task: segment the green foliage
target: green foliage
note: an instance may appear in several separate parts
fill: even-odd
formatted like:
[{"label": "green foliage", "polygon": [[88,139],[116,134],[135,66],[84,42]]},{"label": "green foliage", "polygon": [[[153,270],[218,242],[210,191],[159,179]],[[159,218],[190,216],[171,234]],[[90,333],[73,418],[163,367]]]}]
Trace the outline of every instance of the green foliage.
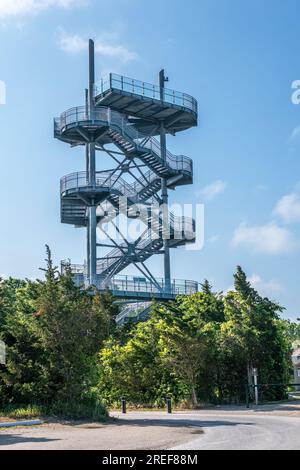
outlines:
[{"label": "green foliage", "polygon": [[76,420],[87,419],[95,421],[103,421],[107,420],[108,416],[108,412],[102,402],[92,397],[86,397],[78,401],[54,401],[51,405],[46,408],[46,414],[50,416],[54,416],[66,419],[72,419]]},{"label": "green foliage", "polygon": [[[291,344],[287,341],[282,329],[279,314],[283,311],[282,307],[266,298],[262,298],[247,280],[244,272],[239,267],[235,276],[235,292],[229,292],[224,301],[226,323],[222,327],[221,341],[222,349],[225,353],[224,358],[226,365],[230,362],[235,365],[239,378],[244,370],[245,380],[254,366],[259,369],[259,379],[261,383],[288,383],[290,376],[290,352]],[[277,391],[273,390],[269,398],[279,398]],[[238,364],[235,362],[238,356]]]},{"label": "green foliage", "polygon": [[14,310],[14,305],[16,301],[16,296],[17,290],[26,285],[26,282],[12,278],[6,280],[2,280],[0,277],[0,333],[1,335],[1,330],[4,326],[7,315],[13,314]]},{"label": "green foliage", "polygon": [[281,320],[281,325],[285,336],[287,341],[291,343],[292,343],[293,348],[295,349],[300,347],[300,319],[298,319],[298,323],[292,322],[289,320]]},{"label": "green foliage", "polygon": [[[16,419],[18,420],[27,419],[39,418],[43,415],[46,415],[46,408],[40,405],[30,404],[32,405],[9,405],[3,406],[0,410],[0,416]],[[1,428],[1,421],[0,426]]]},{"label": "green foliage", "polygon": [[[115,325],[114,319],[118,312],[110,293],[91,295],[91,292],[75,287],[69,268],[61,276],[53,265],[49,248],[47,246],[47,254],[45,274],[45,281],[14,283],[14,289],[12,280],[6,281],[0,285],[0,306],[2,315],[1,336],[7,346],[7,364],[0,367],[0,394],[2,402],[15,404],[22,403],[62,407],[75,410],[73,415],[83,414],[81,410],[91,408],[90,390],[97,381],[96,368],[96,356],[104,341],[114,331]],[[93,407],[96,416],[100,409],[98,401]]]},{"label": "green foliage", "polygon": [[[171,394],[176,402],[190,401],[194,407],[200,402],[240,402],[245,400],[245,387],[250,369],[254,366],[258,367],[260,383],[289,382],[291,362],[290,355],[291,343],[279,315],[283,309],[277,304],[260,296],[251,286],[240,266],[235,275],[235,290],[225,295],[214,293],[207,280],[203,283],[201,292],[191,296],[180,296],[173,302],[163,305],[157,304],[153,306],[151,317],[148,321],[137,325],[107,341],[100,354],[100,379],[98,385],[98,391],[109,404],[117,403],[124,394],[132,403],[141,404],[156,405],[165,403],[165,394]],[[265,393],[265,398],[274,399],[282,398],[283,389],[279,387]]]},{"label": "green foliage", "polygon": [[29,419],[45,417],[49,416],[75,420],[82,419],[90,419],[96,421],[104,421],[109,417],[106,409],[100,401],[94,397],[90,397],[78,402],[73,402],[69,401],[65,402],[57,401],[47,405],[9,405],[3,406],[0,410],[0,416],[19,420],[22,419]]},{"label": "green foliage", "polygon": [[[149,320],[138,324],[128,324],[121,328],[116,327],[115,319],[119,309],[109,291],[102,294],[74,286],[70,268],[62,276],[53,265],[48,246],[44,281],[21,281],[10,279],[0,282],[0,337],[7,345],[7,364],[0,367],[0,401],[22,416],[33,402],[37,408],[27,411],[33,415],[38,412],[71,418],[103,419],[107,415],[102,404],[118,404],[124,395],[130,403],[148,406],[163,406],[168,393],[177,404],[184,403],[196,406],[201,402],[220,402],[237,403],[245,400],[245,384],[249,379],[251,367],[258,367],[260,383],[288,383],[291,375],[291,345],[300,339],[299,325],[280,319],[282,307],[259,294],[251,285],[242,269],[238,267],[234,277],[235,289],[225,295],[214,292],[208,281],[204,281],[201,292],[190,296],[180,296],[173,302],[162,304],[154,303]],[[283,399],[283,387],[265,390],[265,399]],[[17,407],[17,403],[25,403],[22,408]]]},{"label": "green foliage", "polygon": [[148,404],[154,403],[159,405],[163,403],[165,395],[170,392],[176,395],[178,391],[182,386],[176,378],[167,370],[163,366],[159,353],[161,348],[159,340],[159,333],[154,322],[149,320],[149,322],[141,323],[136,326],[133,331],[127,342],[123,345],[115,339],[108,340],[100,353],[100,380],[98,386],[99,392],[102,398],[108,403],[115,403],[119,402],[121,396],[126,396],[128,400],[135,403]]}]

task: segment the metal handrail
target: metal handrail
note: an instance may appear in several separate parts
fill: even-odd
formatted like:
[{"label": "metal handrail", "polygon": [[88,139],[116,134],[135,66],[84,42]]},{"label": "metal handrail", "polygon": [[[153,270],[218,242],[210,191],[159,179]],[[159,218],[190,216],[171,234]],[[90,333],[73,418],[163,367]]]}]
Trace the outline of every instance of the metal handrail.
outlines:
[{"label": "metal handrail", "polygon": [[[142,179],[131,184],[114,174],[113,171],[106,171],[104,172],[96,172],[95,184],[91,185],[88,177],[88,173],[84,172],[78,172],[70,174],[61,178],[61,195],[68,191],[72,190],[106,188],[110,190],[114,189],[119,196],[123,196],[134,199],[138,202],[140,193],[146,188],[142,183]],[[193,218],[183,216],[176,216],[173,212],[169,211],[169,220],[166,223],[160,211],[157,216],[157,220],[160,226],[165,230],[170,230],[177,233],[185,233],[187,239],[193,239],[194,235],[194,226],[195,222]],[[145,178],[149,178],[149,184],[158,177],[152,172],[150,171],[145,174]],[[146,222],[148,221],[148,213],[145,212]],[[151,211],[151,216],[153,216],[153,211]],[[141,212],[140,217],[144,216]],[[158,206],[157,210],[160,210]]]},{"label": "metal handrail", "polygon": [[[150,293],[165,293],[177,295],[189,295],[197,293],[199,290],[199,286],[198,282],[190,280],[179,280],[175,279],[171,281],[170,287],[166,287],[164,279],[160,278],[156,279],[157,284],[154,284],[145,278],[130,276],[124,276],[116,276],[107,281],[99,279],[98,286],[101,289],[108,288],[114,291]],[[61,264],[63,274],[66,266],[69,266],[73,274],[82,275],[84,279],[86,276],[86,265],[73,265],[63,261]]]},{"label": "metal handrail", "polygon": [[62,261],[61,264],[61,270],[63,274],[66,272],[67,267],[69,267],[73,275],[74,274],[80,274],[85,275],[86,273],[86,266],[81,264],[70,264],[69,261]]},{"label": "metal handrail", "polygon": [[121,321],[122,319],[134,316],[143,312],[147,309],[152,305],[152,302],[147,301],[149,302],[139,302],[136,304],[129,304],[124,307],[121,312],[117,315],[116,320],[117,323]]},{"label": "metal handrail", "polygon": [[169,289],[165,284],[164,279],[156,279],[157,285],[154,284],[146,280],[142,281],[138,278],[136,279],[133,277],[127,276],[122,277],[124,278],[119,277],[115,278],[112,278],[110,282],[106,286],[113,290],[126,291],[140,292],[151,293],[162,293],[160,292],[168,293],[176,295],[190,295],[198,292],[198,283],[194,281],[176,280],[172,280]]},{"label": "metal handrail", "polygon": [[146,189],[145,183],[150,184],[158,178],[156,174],[150,170],[145,175],[145,179],[141,178],[133,183],[129,183],[123,178],[113,173],[113,170],[109,171],[96,172],[95,184],[91,184],[87,172],[77,172],[61,177],[60,184],[61,195],[67,191],[76,189],[93,187],[98,188],[107,188],[111,189],[113,188],[122,195],[128,197],[134,197],[139,198],[139,193]]},{"label": "metal handrail", "polygon": [[[185,240],[192,240],[194,236],[194,220],[189,217],[182,217],[176,216],[170,211],[169,218],[169,227],[166,223],[166,229],[172,230],[173,232],[183,234],[185,235]],[[123,258],[125,259],[127,257],[128,245],[124,243],[107,254],[107,256],[97,261],[97,273],[101,274],[112,266],[117,263]],[[135,247],[139,254],[144,250],[149,249],[158,239],[156,234],[150,230],[148,230],[147,235],[139,240]],[[159,219],[160,226],[163,226],[161,219]]]},{"label": "metal handrail", "polygon": [[106,172],[96,172],[95,184],[91,184],[87,172],[78,172],[70,174],[61,178],[60,186],[61,188],[61,194],[69,190],[82,189],[91,187],[100,188],[107,188],[111,190],[113,188],[120,194],[128,197],[132,197],[136,196],[136,192],[132,186],[122,178],[112,174],[113,173],[108,171]]},{"label": "metal handrail", "polygon": [[55,132],[56,131],[63,133],[66,127],[70,125],[88,121],[96,122],[100,122],[109,127],[114,128],[126,139],[130,141],[140,151],[150,151],[155,155],[156,159],[159,159],[162,165],[170,168],[171,170],[182,171],[192,174],[193,168],[192,159],[182,155],[176,156],[167,150],[166,160],[162,159],[160,144],[154,137],[148,138],[134,127],[125,116],[116,111],[114,111],[107,107],[99,107],[91,113],[87,112],[86,107],[82,106],[72,108],[62,113],[60,117],[54,119]]},{"label": "metal handrail", "polygon": [[[94,93],[95,97],[101,95],[109,90],[114,89],[160,101],[161,101],[161,90],[159,86],[151,84],[127,77],[111,73],[95,84],[95,88]],[[191,96],[191,95],[166,88],[164,88],[163,97],[163,102],[174,105],[186,108],[195,113],[196,115],[198,112],[198,104],[196,99]]]}]

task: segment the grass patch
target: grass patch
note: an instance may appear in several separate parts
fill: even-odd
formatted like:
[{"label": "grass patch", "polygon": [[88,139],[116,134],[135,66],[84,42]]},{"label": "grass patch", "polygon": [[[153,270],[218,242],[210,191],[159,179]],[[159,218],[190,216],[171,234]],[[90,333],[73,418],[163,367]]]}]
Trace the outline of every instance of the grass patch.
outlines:
[{"label": "grass patch", "polygon": [[106,409],[102,403],[97,400],[91,399],[78,402],[57,402],[51,405],[49,409],[51,416],[55,416],[70,419],[80,420],[85,419],[102,422],[108,420],[108,413]]},{"label": "grass patch", "polygon": [[38,418],[41,416],[46,414],[46,408],[42,406],[36,405],[8,405],[0,408],[0,417],[13,419],[17,420],[30,419]]},{"label": "grass patch", "polygon": [[90,420],[102,422],[108,420],[108,412],[102,403],[97,400],[91,399],[87,399],[77,402],[56,402],[49,405],[37,405],[33,404],[29,405],[9,405],[5,406],[0,409],[0,418],[8,418],[16,420],[33,419],[47,416],[50,417],[60,418],[74,420]]}]

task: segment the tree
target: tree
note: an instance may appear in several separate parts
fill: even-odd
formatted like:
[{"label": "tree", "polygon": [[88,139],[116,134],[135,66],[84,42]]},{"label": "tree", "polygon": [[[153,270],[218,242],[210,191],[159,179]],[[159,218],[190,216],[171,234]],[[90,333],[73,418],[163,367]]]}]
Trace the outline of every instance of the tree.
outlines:
[{"label": "tree", "polygon": [[224,316],[222,300],[221,296],[210,291],[190,296],[180,296],[176,301],[163,305],[158,303],[153,306],[150,319],[133,327],[131,331],[126,330],[126,335],[118,335],[112,340],[108,341],[100,354],[100,365],[102,372],[99,388],[108,401],[117,401],[122,395],[126,395],[132,400],[137,402],[161,404],[165,402],[166,393],[172,394],[176,401],[188,400],[196,406],[199,398],[206,399],[213,393],[216,366],[215,353],[215,338],[219,322]]},{"label": "tree", "polygon": [[237,269],[235,274],[234,275],[234,284],[235,290],[244,300],[251,299],[255,300],[258,294],[257,293],[252,287],[250,282],[247,279],[247,277],[245,273],[240,266],[237,266]]},{"label": "tree", "polygon": [[2,386],[6,395],[11,401],[29,403],[33,401],[40,403],[67,402],[77,403],[86,396],[97,381],[96,371],[96,356],[104,341],[114,329],[114,320],[117,310],[112,297],[108,292],[102,295],[76,287],[72,278],[71,271],[68,267],[62,276],[53,264],[49,247],[47,248],[45,280],[34,282],[28,281],[16,289],[13,302],[1,330],[1,334],[8,347],[7,365],[0,374]]},{"label": "tree", "polygon": [[[205,367],[205,359],[207,355],[206,344],[202,334],[195,327],[195,323],[186,319],[182,315],[181,310],[169,305],[169,310],[172,316],[166,321],[160,323],[161,340],[161,355],[163,363],[166,366],[183,381],[189,391],[190,397],[194,406],[198,405],[197,387],[199,379],[200,369]],[[162,308],[157,314],[166,315]]]},{"label": "tree", "polygon": [[144,404],[148,405],[152,404],[161,405],[165,403],[165,397],[167,393],[171,393],[175,396],[179,394],[181,385],[177,379],[162,363],[160,354],[161,350],[160,331],[156,322],[151,319],[147,322],[139,323],[132,331],[131,335],[128,336],[125,345],[121,339],[111,339],[107,341],[99,356],[101,373],[100,380],[98,385],[99,393],[108,403],[113,404],[118,402],[122,396],[126,396],[129,401],[136,404]]},{"label": "tree", "polygon": [[57,399],[75,401],[81,399],[86,391],[93,385],[91,380],[94,376],[91,371],[95,366],[95,356],[101,347],[104,339],[108,336],[112,328],[116,308],[112,307],[113,299],[108,293],[102,296],[75,286],[70,268],[66,268],[65,272],[61,275],[57,272],[57,268],[53,266],[50,250],[47,246],[47,254],[45,275],[46,281],[42,283],[40,296],[38,300],[38,310],[36,314],[36,330],[42,342],[44,349],[48,351],[50,363],[51,379],[48,385]]},{"label": "tree", "polygon": [[174,304],[168,305],[167,312],[164,313],[166,324],[162,326],[162,341],[164,345],[165,359],[184,383],[188,390],[193,405],[197,406],[199,398],[205,401],[213,396],[217,381],[217,336],[220,323],[224,317],[222,298],[220,294],[213,294],[211,288],[203,292],[189,296],[181,296],[177,298]]},{"label": "tree", "polygon": [[[222,401],[238,402],[244,399],[244,387],[248,372],[252,366],[258,367],[260,383],[283,383],[289,381],[291,362],[290,354],[293,340],[299,337],[299,325],[281,319],[282,306],[262,296],[251,286],[242,268],[238,267],[235,276],[235,290],[225,294],[215,293],[208,281],[204,281],[201,292],[190,296],[180,296],[173,302],[154,304],[148,321],[116,328],[115,319],[119,310],[111,293],[107,291],[101,294],[95,289],[86,289],[75,287],[69,266],[62,275],[53,264],[50,250],[47,246],[45,280],[33,282],[10,279],[0,282],[0,336],[8,345],[7,366],[0,366],[0,394],[5,400],[13,403],[66,404],[82,404],[96,396],[105,399],[107,403],[115,403],[124,395],[132,402],[150,405],[164,405],[166,394],[171,394],[176,402],[190,402],[195,406],[202,401]],[[268,398],[282,398],[284,389],[277,388],[268,390]]]},{"label": "tree", "polygon": [[[279,315],[284,310],[280,305],[266,298],[262,298],[251,285],[242,269],[238,267],[235,276],[235,292],[229,292],[224,300],[226,322],[221,328],[221,344],[224,367],[224,383],[228,382],[228,377],[233,377],[241,382],[248,374],[248,381],[252,367],[257,367],[259,371],[259,378],[261,383],[287,382],[289,378],[290,361],[288,344],[282,332]],[[233,370],[228,374],[229,363]]]},{"label": "tree", "polygon": [[25,286],[27,282],[16,279],[10,277],[9,279],[4,280],[0,278],[0,331],[1,333],[1,328],[4,324],[6,315],[14,313],[14,305],[16,301],[16,294],[18,289]]},{"label": "tree", "polygon": [[[282,327],[285,333],[287,341],[291,344],[291,348],[296,348],[300,346],[300,323],[293,322],[289,320],[285,320],[281,320]],[[298,318],[298,322],[300,321]]]},{"label": "tree", "polygon": [[0,279],[0,328],[4,323],[4,319],[6,307],[6,303],[4,287],[4,283],[1,277]]},{"label": "tree", "polygon": [[14,285],[23,287],[17,288],[13,296],[9,297],[8,308],[6,312],[5,320],[1,328],[1,336],[7,346],[7,362],[0,372],[1,394],[2,400],[6,402],[27,403],[39,403],[42,397],[47,397],[48,383],[47,353],[42,346],[40,339],[35,330],[35,320],[33,315],[36,310],[36,302],[40,286],[38,283],[27,281],[27,283],[21,282],[15,282]]}]

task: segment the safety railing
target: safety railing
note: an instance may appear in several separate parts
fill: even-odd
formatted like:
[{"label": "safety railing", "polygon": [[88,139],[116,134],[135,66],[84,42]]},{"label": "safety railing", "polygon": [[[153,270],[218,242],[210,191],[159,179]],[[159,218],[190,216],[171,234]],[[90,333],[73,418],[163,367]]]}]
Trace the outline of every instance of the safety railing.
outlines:
[{"label": "safety railing", "polygon": [[[130,248],[126,243],[121,244],[119,248],[116,248],[107,254],[107,256],[97,260],[97,273],[102,274],[117,263],[124,259],[128,258],[128,263],[130,262],[128,257],[132,254],[134,256],[138,257],[142,250],[144,250],[151,246],[155,238],[151,236],[150,232],[149,230],[147,236],[143,237],[135,246],[134,245],[131,253]],[[132,257],[130,259],[132,262]]]},{"label": "safety railing", "polygon": [[126,305],[119,314],[116,318],[116,322],[118,323],[122,321],[124,319],[132,317],[135,317],[139,315],[148,309],[152,305],[151,302],[139,302],[137,303],[131,303]]},{"label": "safety railing", "polygon": [[90,188],[104,188],[113,189],[120,194],[128,197],[132,197],[136,195],[135,190],[131,185],[122,178],[112,174],[112,172],[96,172],[95,184],[90,183],[89,178],[87,172],[78,172],[63,177],[61,180],[61,194],[65,193],[66,191],[83,189]]},{"label": "safety railing", "polygon": [[[164,279],[158,277],[155,284],[149,281],[147,278],[135,276],[116,276],[108,280],[98,279],[98,288],[103,289],[108,288],[115,291],[150,293],[167,293],[177,295],[189,295],[197,293],[199,289],[199,285],[198,282],[189,280],[172,280],[170,286],[166,286]],[[62,273],[66,272],[68,266],[71,270],[72,274],[77,275],[83,275],[83,281],[86,277],[86,265],[71,264],[67,261],[62,261],[61,268]]]},{"label": "safety railing", "polygon": [[86,266],[81,264],[70,264],[70,262],[66,260],[61,262],[61,270],[62,274],[66,273],[66,271],[68,268],[70,269],[72,274],[75,275],[77,274],[84,275],[86,274]]},{"label": "safety railing", "polygon": [[[68,191],[80,190],[81,188],[84,191],[88,189],[94,190],[97,188],[106,188],[110,190],[114,189],[115,193],[121,197],[123,196],[134,199],[138,202],[139,196],[147,187],[146,182],[149,186],[157,177],[154,173],[150,171],[145,174],[143,178],[131,184],[115,174],[111,171],[105,172],[96,172],[95,185],[90,184],[87,172],[79,172],[64,176],[61,180],[61,193],[62,195]],[[145,206],[145,211],[140,211],[140,218],[146,223],[150,222],[150,225],[154,230],[155,224],[163,229],[164,232],[170,232],[176,235],[173,238],[178,239],[193,240],[195,236],[195,220],[189,217],[176,216],[171,212],[169,212],[169,218],[164,218],[164,213],[161,213],[159,206],[152,206],[151,215],[149,220],[149,213]],[[142,239],[140,243],[145,242]]]},{"label": "safety railing", "polygon": [[177,156],[173,155],[171,152],[167,151],[166,160],[162,159],[160,143],[153,137],[150,138],[140,132],[128,121],[126,117],[118,112],[106,107],[99,107],[91,113],[88,112],[84,106],[72,108],[62,113],[60,117],[54,119],[55,132],[63,133],[66,127],[72,125],[86,122],[99,123],[117,130],[125,139],[130,141],[134,145],[141,151],[150,151],[154,154],[156,158],[160,160],[162,165],[176,171],[183,171],[192,174],[193,168],[192,160],[188,157],[183,155]]},{"label": "safety railing", "polygon": [[[113,249],[106,257],[97,260],[97,272],[98,274],[102,274],[104,272],[116,263],[120,261],[122,258],[126,256],[125,250],[129,248],[126,244],[122,244],[121,243],[120,248]],[[124,248],[124,253],[121,249],[121,247]]]},{"label": "safety railing", "polygon": [[[108,270],[108,269],[127,257],[131,255],[136,256],[137,260],[143,251],[151,250],[154,243],[159,239],[161,240],[161,236],[157,234],[155,230],[149,229],[144,237],[141,238],[131,251],[129,246],[126,244],[122,244],[119,248],[115,248],[104,257],[97,261],[97,273],[101,274]],[[159,217],[157,218],[158,226],[161,227],[164,233],[164,237],[179,241],[183,241],[187,242],[195,239],[195,223],[193,219],[188,217],[183,217],[175,216],[172,212],[169,215],[169,224],[164,224],[163,220]],[[150,218],[150,223],[154,222]],[[128,261],[132,261],[132,257]]]},{"label": "safety railing", "polygon": [[[183,155],[173,155],[170,151],[166,151],[166,163],[170,168],[175,169],[179,171],[185,171],[191,174],[193,169],[193,164],[192,160],[188,157]],[[159,141],[153,137],[140,146],[150,150],[161,159],[162,163],[164,161],[161,155],[161,147]]]},{"label": "safety railing", "polygon": [[63,194],[67,191],[91,188],[108,188],[114,190],[122,196],[125,196],[129,198],[134,198],[138,201],[141,193],[149,187],[155,181],[160,178],[150,170],[144,174],[144,176],[130,183],[125,180],[117,174],[113,174],[113,169],[112,171],[100,172],[96,172],[95,184],[91,184],[87,172],[78,172],[67,175],[61,178],[60,184],[61,194]]},{"label": "safety railing", "polygon": [[[103,94],[109,90],[114,89],[139,96],[161,101],[161,88],[158,86],[116,74],[111,73],[95,84],[95,97]],[[170,104],[189,109],[191,111],[197,114],[198,110],[197,100],[188,94],[165,88],[164,89],[162,98],[164,103]]]},{"label": "safety railing", "polygon": [[78,107],[74,107],[69,109],[61,114],[60,117],[54,119],[55,130],[62,131],[66,126],[80,122],[95,120],[99,121],[108,122],[109,118],[110,109],[106,107],[101,107],[94,111],[95,112],[90,113],[85,106],[80,106]]},{"label": "safety railing", "polygon": [[194,281],[182,280],[172,280],[170,286],[166,286],[164,279],[156,279],[156,285],[145,278],[129,276],[117,276],[119,277],[112,278],[106,286],[112,290],[118,291],[129,292],[134,292],[151,293],[155,294],[160,293],[165,293],[177,295],[189,295],[194,294],[198,292],[198,283]]}]

